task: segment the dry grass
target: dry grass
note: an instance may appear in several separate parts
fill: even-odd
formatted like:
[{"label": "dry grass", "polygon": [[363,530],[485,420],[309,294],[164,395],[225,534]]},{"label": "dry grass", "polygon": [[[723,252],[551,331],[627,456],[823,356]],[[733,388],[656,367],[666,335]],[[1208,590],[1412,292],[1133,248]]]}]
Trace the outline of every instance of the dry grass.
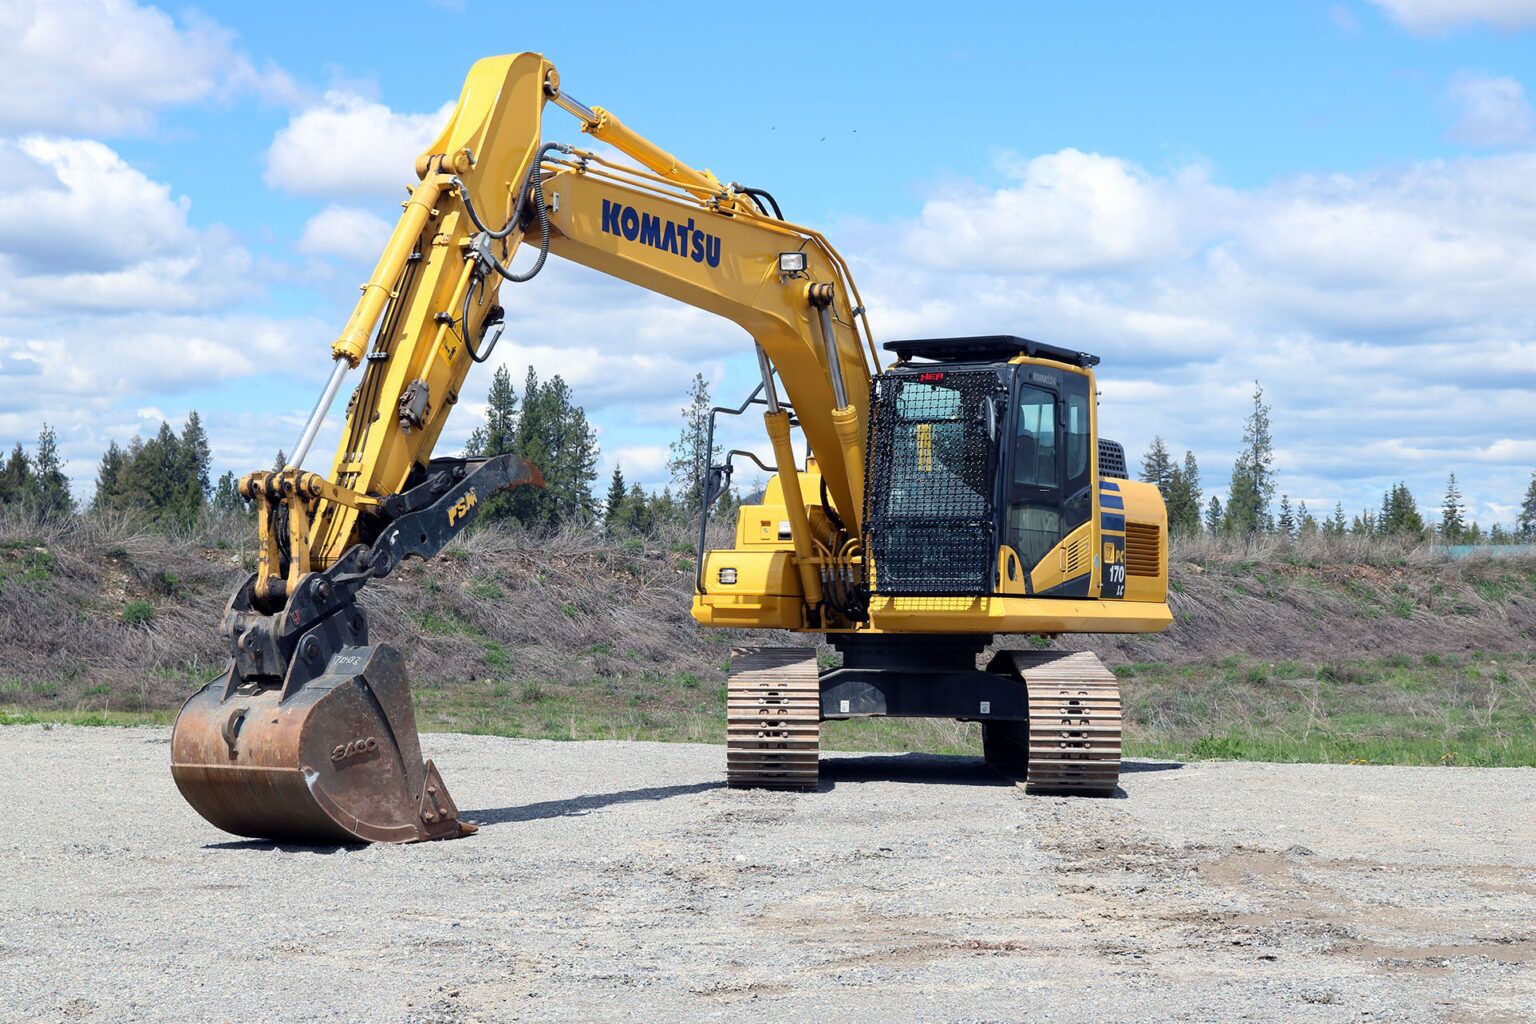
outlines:
[{"label": "dry grass", "polygon": [[[1141,742],[1149,752],[1251,750],[1266,735],[1330,758],[1344,747],[1312,744],[1319,735],[1358,736],[1349,716],[1379,712],[1386,735],[1413,735],[1429,746],[1476,735],[1478,713],[1508,730],[1529,722],[1530,667],[1500,669],[1453,692],[1379,667],[1388,656],[1414,661],[1451,655],[1484,658],[1529,649],[1536,632],[1536,558],[1447,558],[1431,549],[1356,538],[1291,544],[1195,538],[1176,541],[1172,554],[1174,627],[1156,637],[1058,637],[1057,647],[1092,649],[1136,677],[1128,685]],[[557,737],[614,736],[712,740],[719,733],[727,652],[734,645],[803,643],[805,638],[700,629],[688,614],[694,569],[690,531],[620,543],[583,528],[547,535],[487,528],[456,542],[430,564],[408,563],[364,592],[372,639],[401,647],[409,658],[426,726]],[[255,563],[247,523],[217,521],[180,537],[142,531],[125,522],[88,518],[44,525],[0,520],[0,705],[27,714],[104,720],[103,713],[167,718],[186,695],[222,669],[226,656],[217,629],[228,595]],[[844,746],[971,750],[975,730],[946,723],[883,723],[829,726],[830,742]],[[1372,679],[1371,686],[1298,688],[1293,679],[1326,678],[1328,671]],[[1322,701],[1311,726],[1283,711]],[[1443,727],[1431,737],[1406,726],[1438,717]],[[1373,685],[1399,692],[1373,712]],[[1245,731],[1245,723],[1264,723],[1267,732]]]}]

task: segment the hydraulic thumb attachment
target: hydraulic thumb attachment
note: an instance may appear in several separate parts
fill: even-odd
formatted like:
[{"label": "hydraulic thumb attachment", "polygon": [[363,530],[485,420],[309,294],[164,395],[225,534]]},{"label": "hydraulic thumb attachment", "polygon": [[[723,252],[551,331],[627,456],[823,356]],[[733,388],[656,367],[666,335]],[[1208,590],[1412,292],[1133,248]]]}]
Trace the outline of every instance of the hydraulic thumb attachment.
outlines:
[{"label": "hydraulic thumb attachment", "polygon": [[[525,484],[544,485],[537,468],[509,454],[485,460],[434,460],[423,482],[380,503],[381,526],[372,545],[357,544],[327,569],[305,574],[283,590],[280,609],[263,599],[260,574],[251,575],[233,595],[222,622],[233,654],[229,670],[185,702],[172,736],[172,773],[181,794],[209,823],[246,837],[304,842],[406,842],[460,837],[476,830],[462,821],[433,763],[422,759],[403,658],[390,646],[368,644],[365,612],[355,599],[368,580],[388,575],[406,556],[429,558],[475,521],[482,498],[497,490]],[[283,500],[304,501],[302,493],[292,492]]]}]

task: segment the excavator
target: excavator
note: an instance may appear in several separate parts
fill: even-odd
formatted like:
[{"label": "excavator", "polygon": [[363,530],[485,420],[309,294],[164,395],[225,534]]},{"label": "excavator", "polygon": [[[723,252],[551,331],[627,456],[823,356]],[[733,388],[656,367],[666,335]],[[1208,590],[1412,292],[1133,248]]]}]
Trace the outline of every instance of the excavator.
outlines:
[{"label": "excavator", "polygon": [[[999,636],[1155,632],[1168,626],[1166,511],[1156,487],[1127,479],[1123,448],[1098,436],[1097,356],[1008,334],[890,341],[878,348],[847,262],[821,233],[786,219],[772,194],[696,169],[627,126],[611,111],[576,101],[544,55],[523,52],[474,63],[447,125],[420,156],[400,219],[331,351],[333,369],[285,467],[244,476],[239,491],[256,509],[257,568],[232,596],[221,624],[232,655],[227,671],[185,702],[172,733],[172,775],[185,800],[215,827],[246,837],[304,842],[415,842],[473,833],[420,744],[403,656],[391,645],[370,642],[361,591],[409,557],[428,559],[473,525],[487,496],[501,488],[542,485],[539,469],[514,456],[445,459],[432,454],[473,365],[491,360],[515,286],[532,280],[551,254],[735,321],[752,337],[761,380],[740,407],[717,407],[708,426],[713,453],[715,417],[761,408],[772,460],[734,449],[705,474],[692,615],[702,627],[818,634],[842,656],[838,667],[821,669],[813,645],[733,650],[727,689],[726,779],[731,787],[817,788],[821,722],[873,716],[921,716],[980,722],[985,758],[1035,793],[1108,794],[1117,789],[1122,708],[1116,679],[1092,653],[1000,647],[980,666]],[[709,513],[741,458],[771,474],[761,500],[739,506],[733,545],[706,551]],[[348,373],[359,370],[329,474],[303,467]],[[543,117],[556,109],[572,116],[601,150],[545,139]]]}]

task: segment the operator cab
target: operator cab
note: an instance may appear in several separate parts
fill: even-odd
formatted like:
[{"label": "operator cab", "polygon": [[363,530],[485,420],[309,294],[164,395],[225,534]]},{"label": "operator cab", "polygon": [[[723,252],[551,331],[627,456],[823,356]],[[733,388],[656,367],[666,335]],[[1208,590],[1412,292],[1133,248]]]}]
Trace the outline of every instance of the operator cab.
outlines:
[{"label": "operator cab", "polygon": [[[876,380],[871,440],[868,531],[876,576],[874,592],[895,595],[976,595],[1011,593],[1084,598],[1095,581],[1085,564],[1068,574],[1069,549],[1062,549],[1060,572],[1034,573],[1053,551],[1094,519],[1100,489],[1095,477],[1125,476],[1123,452],[1112,442],[1096,443],[1093,355],[1010,335],[893,341],[885,345],[899,360]],[[1106,573],[1102,597],[1118,597],[1114,585]],[[1098,545],[1082,544],[1083,561]],[[1119,505],[1118,499],[1105,497],[1104,506]]]}]

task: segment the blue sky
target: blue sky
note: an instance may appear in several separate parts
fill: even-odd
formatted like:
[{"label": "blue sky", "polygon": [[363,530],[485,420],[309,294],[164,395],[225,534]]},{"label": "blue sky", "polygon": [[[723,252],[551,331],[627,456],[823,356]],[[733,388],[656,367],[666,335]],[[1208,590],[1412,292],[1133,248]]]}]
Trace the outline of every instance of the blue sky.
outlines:
[{"label": "blue sky", "polygon": [[[823,227],[854,262],[878,337],[1006,331],[1101,352],[1104,428],[1138,453],[1155,433],[1200,457],[1207,489],[1222,493],[1255,377],[1272,399],[1282,489],[1314,506],[1370,506],[1398,478],[1432,505],[1454,469],[1478,520],[1508,522],[1536,461],[1536,123],[1528,96],[1536,70],[1536,0],[1351,0],[1273,4],[972,4],[948,19],[919,4],[828,4],[812,18],[739,10],[728,23],[632,5],[568,3],[540,18],[523,5],[476,3],[142,5],[121,0],[0,1],[0,169],[13,184],[0,214],[0,442],[31,441],[44,418],[57,427],[79,491],[87,492],[101,448],[197,408],[211,427],[219,469],[249,470],[289,444],[327,366],[327,346],[346,314],[411,173],[411,159],[478,56],[527,48],[548,53],[573,96],[608,107],[688,161],[774,191],[793,219]],[[702,369],[724,398],[751,385],[750,345],[739,329],[566,265],[518,291],[501,355],[519,379],[525,364],[567,375],[600,430],[606,461],[655,486],[688,375]],[[451,446],[474,425],[468,402],[446,437]],[[575,123],[554,113],[549,136],[575,138]]]}]

